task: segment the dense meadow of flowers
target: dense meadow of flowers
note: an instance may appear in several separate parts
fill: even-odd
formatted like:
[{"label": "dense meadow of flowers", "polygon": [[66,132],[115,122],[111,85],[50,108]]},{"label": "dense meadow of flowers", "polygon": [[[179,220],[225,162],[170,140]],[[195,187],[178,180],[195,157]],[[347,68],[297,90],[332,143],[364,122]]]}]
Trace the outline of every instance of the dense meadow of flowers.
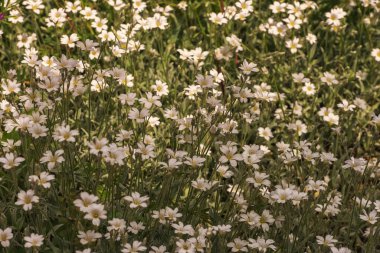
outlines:
[{"label": "dense meadow of flowers", "polygon": [[192,0],[186,1],[164,0],[2,0],[0,8],[0,91],[1,151],[0,156],[0,252],[54,252],[193,253],[197,252],[214,253],[234,252],[331,253],[380,252],[380,0],[374,0],[288,0]]}]

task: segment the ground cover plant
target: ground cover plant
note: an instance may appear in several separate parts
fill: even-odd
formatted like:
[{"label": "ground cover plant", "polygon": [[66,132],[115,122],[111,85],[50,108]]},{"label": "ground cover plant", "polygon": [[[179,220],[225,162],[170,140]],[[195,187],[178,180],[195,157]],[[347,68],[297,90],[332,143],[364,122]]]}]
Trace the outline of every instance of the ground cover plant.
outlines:
[{"label": "ground cover plant", "polygon": [[163,1],[121,0],[2,0],[0,8],[0,77],[1,81],[0,108],[1,138],[0,169],[0,252],[74,252],[78,253],[105,252],[193,253],[254,252],[319,253],[380,252],[380,141],[380,0],[325,1],[219,0]]}]

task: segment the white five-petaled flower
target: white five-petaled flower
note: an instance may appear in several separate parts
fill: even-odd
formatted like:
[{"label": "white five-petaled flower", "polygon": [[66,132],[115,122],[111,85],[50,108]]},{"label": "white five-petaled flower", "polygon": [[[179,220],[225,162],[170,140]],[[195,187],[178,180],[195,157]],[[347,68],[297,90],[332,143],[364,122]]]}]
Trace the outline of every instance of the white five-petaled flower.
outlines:
[{"label": "white five-petaled flower", "polygon": [[20,165],[20,163],[24,161],[25,159],[22,157],[18,157],[13,153],[7,153],[6,152],[5,157],[0,157],[0,161],[3,165],[3,168],[7,170],[14,168]]},{"label": "white five-petaled flower", "polygon": [[259,136],[264,138],[265,140],[269,141],[273,136],[271,129],[268,127],[265,128],[261,127],[259,129],[258,127]]},{"label": "white five-petaled flower", "polygon": [[252,62],[248,63],[245,59],[239,68],[245,75],[249,75],[252,72],[259,72],[259,69],[257,68],[257,64],[256,64]]},{"label": "white five-petaled flower", "polygon": [[128,243],[125,244],[123,250],[122,248],[121,252],[126,253],[136,253],[144,251],[147,249],[146,247],[142,245],[142,242],[137,241],[133,241],[132,245]]},{"label": "white five-petaled flower", "polygon": [[149,197],[147,196],[141,196],[140,193],[136,192],[132,192],[130,196],[125,196],[124,199],[129,202],[130,202],[130,208],[136,208],[140,207],[145,208],[147,207],[147,203],[146,203],[149,199]]},{"label": "white five-petaled flower", "polygon": [[268,249],[274,250],[277,248],[273,245],[274,241],[275,240],[270,239],[266,239],[261,237],[259,237],[255,240],[256,239],[249,239],[250,244],[249,242],[248,246],[253,249],[257,249],[260,252],[267,252]]},{"label": "white five-petaled flower", "polygon": [[79,135],[79,131],[77,130],[71,130],[70,126],[68,125],[63,124],[58,126],[57,126],[53,134],[53,138],[58,141],[61,142],[67,141],[68,142],[75,142],[75,136]]},{"label": "white five-petaled flower", "polygon": [[98,226],[100,225],[100,221],[107,218],[106,214],[108,213],[104,210],[104,205],[100,204],[93,203],[87,208],[86,212],[87,212],[84,218],[88,220],[91,220],[93,225]]},{"label": "white five-petaled flower", "polygon": [[324,84],[325,83],[329,86],[334,85],[332,84],[337,84],[339,83],[334,74],[333,74],[329,72],[324,72],[322,78],[321,76],[321,80]]},{"label": "white five-petaled flower", "polygon": [[9,247],[10,245],[10,241],[13,237],[12,229],[8,227],[9,228],[4,229],[0,229],[0,243],[2,247]]},{"label": "white five-petaled flower", "polygon": [[335,239],[334,238],[332,235],[327,235],[324,237],[320,236],[316,236],[317,242],[320,246],[321,245],[329,247],[332,247],[339,241]]},{"label": "white five-petaled flower", "polygon": [[39,247],[42,246],[44,239],[44,237],[43,236],[38,234],[33,233],[29,236],[25,236],[24,239],[27,242],[23,245],[27,248],[35,247]]},{"label": "white five-petaled flower", "polygon": [[33,175],[29,176],[29,181],[32,182],[37,183],[37,185],[41,186],[44,188],[50,188],[51,184],[50,181],[51,181],[55,179],[55,176],[46,172],[41,172],[39,176],[35,175]]},{"label": "white five-petaled flower", "polygon": [[87,212],[88,209],[90,205],[96,202],[99,198],[96,196],[92,194],[90,194],[86,192],[81,192],[80,195],[80,199],[77,199],[73,202],[75,206],[79,208],[81,212]]},{"label": "white five-petaled flower", "polygon": [[380,62],[380,48],[376,48],[371,51],[371,56],[374,57],[375,61]]},{"label": "white five-petaled flower", "polygon": [[379,218],[377,215],[377,211],[375,210],[373,210],[369,213],[366,212],[366,210],[363,210],[363,214],[361,216],[360,214],[360,219],[361,219],[373,225],[374,224],[376,223]]},{"label": "white five-petaled flower", "polygon": [[293,54],[297,52],[298,50],[298,49],[302,48],[302,45],[300,43],[299,38],[294,38],[294,39],[286,41],[286,47],[289,48],[291,53]]},{"label": "white five-petaled flower", "polygon": [[210,13],[210,15],[209,20],[214,23],[218,25],[226,24],[228,21],[224,16],[224,14],[222,13]]},{"label": "white five-petaled flower", "polygon": [[48,169],[51,170],[58,164],[59,164],[66,160],[63,157],[63,153],[65,152],[61,149],[56,151],[55,152],[53,155],[52,151],[46,151],[43,156],[40,160],[40,163],[47,163]]},{"label": "white five-petaled flower", "polygon": [[17,205],[22,205],[24,210],[27,211],[32,209],[32,203],[38,203],[39,201],[39,197],[37,196],[35,196],[35,194],[33,190],[29,190],[26,192],[22,190],[17,194],[18,200],[14,203]]},{"label": "white five-petaled flower", "polygon": [[89,230],[85,232],[83,231],[79,231],[78,238],[80,239],[80,243],[83,245],[85,245],[94,242],[98,239],[102,237],[102,234],[94,231],[95,230]]},{"label": "white five-petaled flower", "polygon": [[61,38],[61,43],[62,45],[66,45],[71,48],[74,48],[75,47],[75,43],[79,40],[78,35],[75,33],[74,33],[69,36],[67,35],[63,35]]},{"label": "white five-petaled flower", "polygon": [[248,252],[248,247],[247,249],[248,242],[239,238],[235,238],[233,242],[229,242],[227,245],[227,247],[231,248],[231,251],[234,252]]}]

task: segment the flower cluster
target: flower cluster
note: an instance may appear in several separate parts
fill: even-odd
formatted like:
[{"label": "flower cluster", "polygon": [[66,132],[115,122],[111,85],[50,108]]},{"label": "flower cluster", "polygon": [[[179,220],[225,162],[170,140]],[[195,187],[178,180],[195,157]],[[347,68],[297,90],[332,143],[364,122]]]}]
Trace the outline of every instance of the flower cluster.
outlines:
[{"label": "flower cluster", "polygon": [[380,67],[380,46],[378,38],[380,5],[378,0],[324,1],[219,0],[215,1],[72,0],[67,1],[26,0],[5,0],[0,5],[1,64],[0,71],[0,167],[0,247],[9,252],[65,252],[86,253],[97,252],[150,253],[243,252],[330,252],[334,253],[377,252],[380,230],[380,151],[380,91],[377,80]]}]

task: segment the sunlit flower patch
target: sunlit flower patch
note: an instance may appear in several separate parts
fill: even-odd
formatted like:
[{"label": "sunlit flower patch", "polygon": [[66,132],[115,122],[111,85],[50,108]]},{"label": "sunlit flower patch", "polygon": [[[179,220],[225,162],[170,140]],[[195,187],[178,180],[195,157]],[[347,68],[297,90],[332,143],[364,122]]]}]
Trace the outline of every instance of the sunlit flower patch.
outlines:
[{"label": "sunlit flower patch", "polygon": [[88,0],[60,1],[36,0],[5,0],[0,3],[0,122],[1,126],[0,179],[0,247],[3,252],[65,252],[182,253],[265,252],[298,253],[330,252],[335,253],[380,252],[380,78],[380,0],[319,1],[225,0],[199,1]]}]

